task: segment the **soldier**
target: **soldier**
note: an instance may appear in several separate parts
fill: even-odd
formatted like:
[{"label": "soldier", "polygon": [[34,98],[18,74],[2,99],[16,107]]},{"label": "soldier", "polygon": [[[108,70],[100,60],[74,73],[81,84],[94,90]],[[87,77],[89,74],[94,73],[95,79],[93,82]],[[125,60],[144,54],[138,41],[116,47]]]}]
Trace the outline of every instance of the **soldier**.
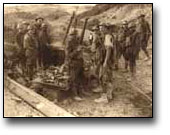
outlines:
[{"label": "soldier", "polygon": [[144,52],[147,57],[146,61],[147,60],[150,59],[149,52],[148,54],[147,48],[148,42],[150,35],[151,32],[149,24],[145,19],[145,15],[143,14],[142,14],[138,17],[138,21],[136,27],[136,35],[139,41],[139,43],[138,41],[140,47]]},{"label": "soldier", "polygon": [[106,27],[106,32],[105,36],[104,45],[106,52],[103,63],[102,64],[102,69],[100,73],[101,81],[101,83],[103,91],[101,94],[101,97],[99,99],[95,99],[95,102],[99,103],[104,102],[104,103],[108,103],[108,101],[112,99],[112,69],[114,57],[113,55],[115,47],[113,46],[116,46],[112,44],[114,44],[114,40],[115,40],[112,35],[112,33],[109,26]]},{"label": "soldier", "polygon": [[23,74],[25,74],[25,70],[26,66],[25,63],[26,65],[25,60],[25,51],[23,45],[24,37],[25,33],[23,25],[19,24],[18,25],[17,27],[18,31],[16,35],[16,42],[18,46],[18,52],[19,62],[19,66],[21,69]]},{"label": "soldier", "polygon": [[132,74],[132,77],[135,77],[136,69],[136,60],[138,57],[139,52],[140,50],[139,41],[138,37],[139,39],[139,34],[136,30],[130,29],[129,29],[127,33],[125,44],[123,55],[125,59],[125,67],[126,71],[129,65],[130,66],[130,70]]},{"label": "soldier", "polygon": [[128,22],[125,20],[123,23],[123,27],[122,25],[123,31],[125,36],[127,36],[128,28]]},{"label": "soldier", "polygon": [[39,36],[43,22],[44,22],[44,18],[40,17],[37,17],[35,20],[35,25],[34,23],[35,27],[35,37],[37,38],[38,44],[38,53],[37,51],[38,55],[38,59],[37,57],[38,60],[36,66],[37,64],[37,68],[40,68],[41,66],[41,58],[40,45]]},{"label": "soldier", "polygon": [[117,37],[115,38],[117,38],[116,41],[117,39],[116,44],[116,59],[115,63],[116,61],[115,65],[117,70],[119,67],[119,60],[122,55],[124,51],[125,46],[126,42],[125,44],[126,40],[127,35],[128,36],[127,32],[129,31],[128,24],[128,22],[126,21],[124,21],[122,26],[119,28]]},{"label": "soldier", "polygon": [[24,39],[24,46],[26,59],[27,69],[27,73],[30,80],[34,79],[33,78],[33,76],[35,72],[36,66],[37,52],[38,46],[38,42],[36,38],[35,37],[35,29],[34,25],[29,25],[28,27],[28,31],[25,36]]},{"label": "soldier", "polygon": [[23,21],[22,24],[24,31],[25,35],[27,33],[28,29],[27,29],[29,25],[29,23],[25,21]]},{"label": "soldier", "polygon": [[35,32],[38,37],[38,35],[41,29],[41,27],[44,21],[44,18],[40,17],[37,17],[35,20]]},{"label": "soldier", "polygon": [[40,56],[39,61],[40,67],[46,67],[48,64],[50,60],[50,52],[49,48],[50,44],[50,36],[48,32],[47,31],[47,27],[48,27],[44,22],[41,27],[41,31],[39,33],[39,38],[38,36],[39,42],[39,58]]},{"label": "soldier", "polygon": [[83,77],[84,79],[83,59],[81,54],[81,50],[79,44],[79,40],[77,30],[73,30],[69,36],[67,40],[66,49],[66,60],[65,64],[67,65],[69,77],[68,88],[68,90],[70,90],[74,100],[80,101],[83,99],[80,97],[81,92],[80,89],[82,85]]},{"label": "soldier", "polygon": [[103,38],[101,32],[100,32],[98,27],[95,27],[94,30],[94,37],[93,41],[92,48],[91,47],[93,54],[94,52],[94,69],[95,75],[97,78],[99,82],[100,76],[99,78],[99,74],[103,61],[104,61],[105,49],[103,44],[104,42],[103,43]]}]

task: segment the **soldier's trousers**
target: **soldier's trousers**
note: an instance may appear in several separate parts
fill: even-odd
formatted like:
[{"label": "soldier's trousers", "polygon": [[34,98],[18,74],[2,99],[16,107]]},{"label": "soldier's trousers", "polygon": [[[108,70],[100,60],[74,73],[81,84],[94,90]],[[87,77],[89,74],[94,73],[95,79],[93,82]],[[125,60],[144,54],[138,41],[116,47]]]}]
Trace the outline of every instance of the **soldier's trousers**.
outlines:
[{"label": "soldier's trousers", "polygon": [[[148,54],[147,48],[149,37],[147,34],[141,33],[136,33],[135,37],[136,39],[136,43],[139,47],[139,48],[143,50],[147,57],[149,57],[149,52]],[[138,56],[139,58],[139,53]]]},{"label": "soldier's trousers", "polygon": [[112,68],[113,64],[113,51],[112,49],[114,48],[109,48],[111,47],[107,48],[106,49],[106,56],[104,56],[110,58],[108,59],[107,64],[104,68],[102,65],[102,69],[100,73],[101,75],[100,74],[101,78],[101,85],[103,89],[103,92],[107,94],[108,99],[112,99],[112,94],[113,90],[112,85],[112,78],[113,78],[112,74],[113,66]]},{"label": "soldier's trousers", "polygon": [[108,67],[110,66],[106,67],[105,69],[101,69],[104,71],[102,71],[102,75],[100,81],[101,87],[102,85],[103,93],[106,93],[108,99],[111,100],[112,98],[113,89],[112,86],[112,67]]},{"label": "soldier's trousers", "polygon": [[26,62],[27,74],[30,80],[32,79],[35,72],[35,69],[37,68],[37,64],[36,66],[37,62],[37,56],[36,58],[37,54],[36,51],[30,50],[26,50]]},{"label": "soldier's trousers", "polygon": [[27,74],[29,79],[32,80],[33,78],[33,76],[35,72],[35,66],[31,65],[27,65]]},{"label": "soldier's trousers", "polygon": [[69,73],[69,81],[68,86],[70,91],[71,89],[72,95],[77,96],[81,94],[81,90],[83,82],[84,77],[83,74],[83,64],[82,66],[81,62],[77,61],[76,63],[76,61],[72,61],[71,65],[70,63],[68,67]]}]

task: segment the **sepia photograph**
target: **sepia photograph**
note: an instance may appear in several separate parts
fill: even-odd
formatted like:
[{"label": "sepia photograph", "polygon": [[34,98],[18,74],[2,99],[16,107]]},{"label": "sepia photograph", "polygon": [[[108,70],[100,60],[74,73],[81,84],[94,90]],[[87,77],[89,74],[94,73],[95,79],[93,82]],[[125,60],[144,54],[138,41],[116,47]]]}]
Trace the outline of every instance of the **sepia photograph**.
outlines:
[{"label": "sepia photograph", "polygon": [[17,3],[3,3],[3,60],[4,64],[3,71],[4,82],[3,99],[3,118],[28,117],[80,117],[101,118],[105,117],[114,118],[153,118],[153,95],[152,86],[153,79],[152,75],[153,65],[152,49],[153,25],[153,3],[125,3],[79,4],[40,3],[38,4],[29,3],[25,4]]}]

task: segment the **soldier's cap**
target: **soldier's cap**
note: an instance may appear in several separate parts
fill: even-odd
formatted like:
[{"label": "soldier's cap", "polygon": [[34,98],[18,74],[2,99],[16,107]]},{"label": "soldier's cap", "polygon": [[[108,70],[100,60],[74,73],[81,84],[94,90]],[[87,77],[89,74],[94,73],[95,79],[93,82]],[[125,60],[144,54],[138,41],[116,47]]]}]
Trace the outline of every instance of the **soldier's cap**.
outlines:
[{"label": "soldier's cap", "polygon": [[33,25],[29,25],[27,28],[27,30],[34,30],[35,28],[35,26]]},{"label": "soldier's cap", "polygon": [[38,17],[34,19],[36,20],[34,21],[40,20],[44,20],[44,18],[42,17]]}]

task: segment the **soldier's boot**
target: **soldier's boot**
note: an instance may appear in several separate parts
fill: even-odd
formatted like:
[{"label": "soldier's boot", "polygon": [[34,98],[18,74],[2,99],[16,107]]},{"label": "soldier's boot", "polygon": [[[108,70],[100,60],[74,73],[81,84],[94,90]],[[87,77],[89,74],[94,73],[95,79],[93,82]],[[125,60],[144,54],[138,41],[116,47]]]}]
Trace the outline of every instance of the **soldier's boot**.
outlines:
[{"label": "soldier's boot", "polygon": [[107,94],[105,93],[103,93],[100,98],[94,100],[94,102],[99,103],[108,103],[108,101]]},{"label": "soldier's boot", "polygon": [[103,90],[101,86],[98,87],[92,90],[94,93],[99,93],[103,92]]},{"label": "soldier's boot", "polygon": [[[73,86],[69,88],[72,90],[73,98],[73,100],[78,101],[82,101],[83,99],[78,95],[78,91],[76,86],[75,85],[71,85]],[[73,81],[73,83],[74,83],[74,82]]]}]

